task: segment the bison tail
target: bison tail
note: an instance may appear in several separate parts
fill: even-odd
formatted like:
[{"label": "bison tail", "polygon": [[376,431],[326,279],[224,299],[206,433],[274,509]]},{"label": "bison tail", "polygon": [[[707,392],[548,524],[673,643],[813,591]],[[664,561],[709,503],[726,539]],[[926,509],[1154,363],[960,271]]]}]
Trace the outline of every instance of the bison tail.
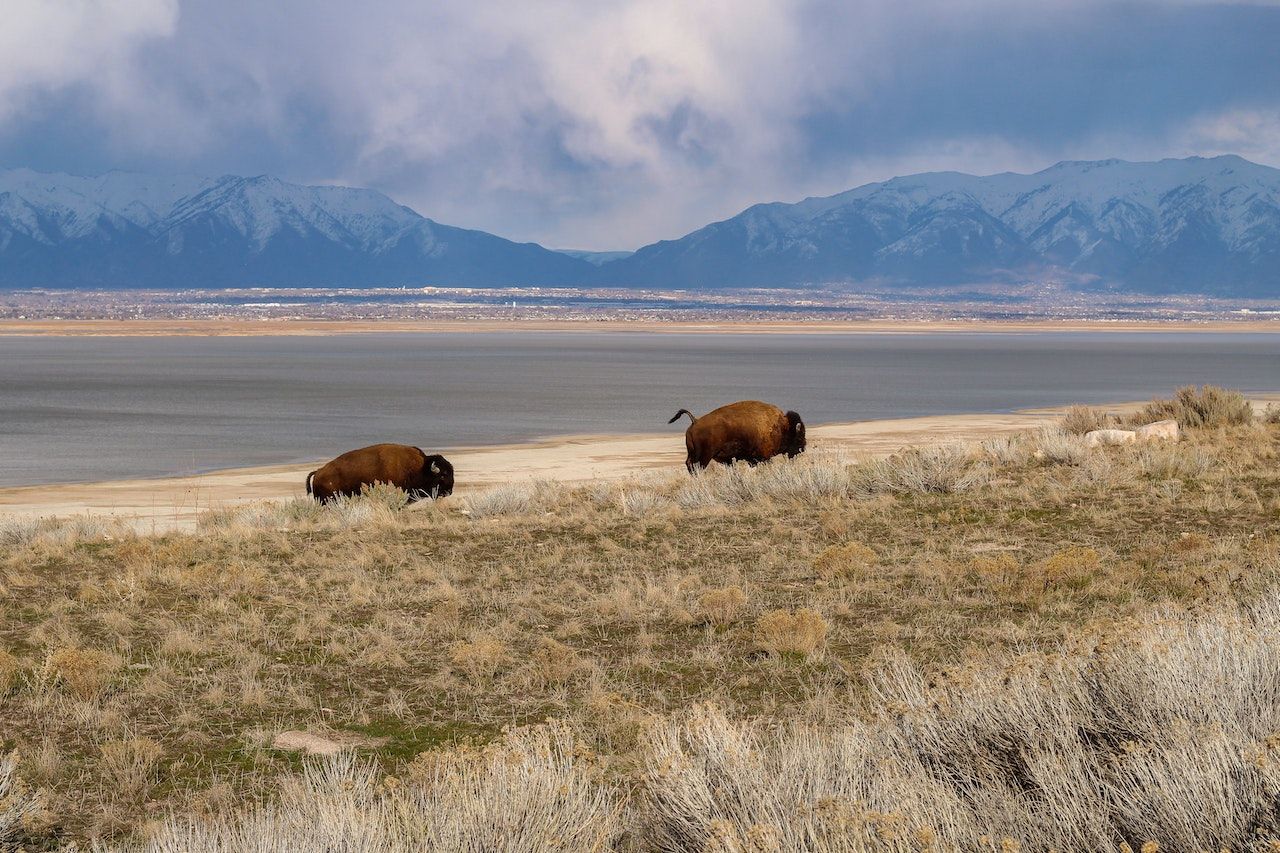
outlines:
[{"label": "bison tail", "polygon": [[689,417],[691,424],[696,422],[697,418],[692,413],[685,409],[681,408],[668,422],[669,424],[674,423],[683,415],[687,415]]},{"label": "bison tail", "polygon": [[317,473],[314,470],[307,475],[305,485],[307,495],[313,495],[312,481],[315,473]]}]

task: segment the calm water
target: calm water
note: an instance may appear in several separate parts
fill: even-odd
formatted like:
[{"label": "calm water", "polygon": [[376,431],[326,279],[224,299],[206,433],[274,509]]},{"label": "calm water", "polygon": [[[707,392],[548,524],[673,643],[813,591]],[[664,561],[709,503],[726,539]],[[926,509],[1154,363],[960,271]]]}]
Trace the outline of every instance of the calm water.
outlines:
[{"label": "calm water", "polygon": [[1148,398],[1187,383],[1215,383],[1254,392],[1280,391],[1280,335],[1218,334],[855,335],[517,334],[352,335],[332,338],[0,338],[0,485],[156,476],[321,458],[376,441],[397,441],[434,449],[526,439],[556,434],[669,430],[677,443],[683,428],[664,423],[679,406],[700,412],[735,399],[760,398],[800,411],[809,423],[1004,410],[1082,401],[1103,402]]}]

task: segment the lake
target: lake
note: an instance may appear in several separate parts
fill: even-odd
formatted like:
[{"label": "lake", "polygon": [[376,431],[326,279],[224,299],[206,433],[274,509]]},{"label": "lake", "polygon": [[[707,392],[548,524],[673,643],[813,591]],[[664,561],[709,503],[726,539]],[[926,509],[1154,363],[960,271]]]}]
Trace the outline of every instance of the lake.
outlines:
[{"label": "lake", "polygon": [[665,422],[681,406],[699,413],[736,399],[759,398],[799,411],[809,424],[967,412],[994,412],[1083,401],[1102,404],[1167,395],[1178,385],[1212,383],[1254,392],[1280,391],[1280,335],[1260,333],[792,334],[530,333],[381,334],[326,337],[0,338],[0,486],[174,475],[231,467],[307,461],[379,441],[398,441],[436,450],[576,433],[670,432],[677,443],[684,427]]}]

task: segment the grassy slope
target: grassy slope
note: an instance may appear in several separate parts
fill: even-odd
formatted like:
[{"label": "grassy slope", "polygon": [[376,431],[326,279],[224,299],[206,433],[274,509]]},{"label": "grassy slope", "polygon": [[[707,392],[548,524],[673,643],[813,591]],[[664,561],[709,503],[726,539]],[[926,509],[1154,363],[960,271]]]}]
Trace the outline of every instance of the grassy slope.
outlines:
[{"label": "grassy slope", "polygon": [[1280,567],[1280,426],[1258,423],[1196,431],[1178,445],[1087,450],[1070,435],[1047,435],[854,467],[821,456],[688,480],[682,476],[569,490],[549,486],[500,490],[466,505],[446,502],[399,513],[385,493],[337,510],[290,506],[215,516],[199,534],[149,538],[71,528],[7,529],[0,574],[0,743],[17,750],[19,775],[45,791],[44,817],[26,819],[34,841],[136,831],[172,809],[200,815],[275,790],[279,775],[299,767],[297,754],[270,748],[274,733],[292,728],[332,734],[399,776],[422,751],[492,740],[506,727],[560,717],[598,756],[604,777],[624,781],[637,772],[642,736],[655,720],[709,700],[729,714],[835,725],[863,714],[868,696],[862,669],[894,646],[930,668],[952,668],[999,650],[1054,647],[1078,629],[1146,612],[1154,605],[1250,600],[1274,586]]}]

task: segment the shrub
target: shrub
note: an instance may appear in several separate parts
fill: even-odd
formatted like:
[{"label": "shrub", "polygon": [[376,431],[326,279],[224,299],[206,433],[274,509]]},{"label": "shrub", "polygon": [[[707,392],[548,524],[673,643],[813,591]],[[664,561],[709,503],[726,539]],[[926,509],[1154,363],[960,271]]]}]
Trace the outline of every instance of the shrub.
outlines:
[{"label": "shrub", "polygon": [[761,615],[755,625],[755,640],[757,648],[775,655],[792,653],[807,657],[816,653],[825,647],[828,625],[821,615],[810,609],[791,611],[779,609]]},{"label": "shrub", "polygon": [[38,519],[13,516],[11,517],[0,518],[0,546],[11,547],[25,545],[35,540],[42,528],[42,522]]},{"label": "shrub", "polygon": [[544,685],[565,683],[583,666],[579,655],[570,647],[550,637],[541,637],[530,657],[531,668],[537,679]]},{"label": "shrub", "polygon": [[515,853],[564,853],[614,850],[623,832],[620,800],[612,790],[593,781],[590,758],[575,743],[567,727],[553,724],[511,732],[502,742],[486,750],[457,751],[450,760],[424,762],[410,782],[381,777],[373,764],[362,761],[349,752],[306,764],[301,776],[284,783],[278,802],[210,819],[172,818],[147,839],[139,853],[240,853],[244,851],[427,851],[500,850]]},{"label": "shrub", "polygon": [[984,456],[999,465],[1021,466],[1026,464],[1032,453],[1028,434],[1019,433],[1011,435],[999,436],[981,441],[978,446]]},{"label": "shrub", "polygon": [[1176,420],[1182,429],[1198,429],[1237,425],[1250,422],[1253,418],[1253,410],[1249,401],[1239,392],[1205,384],[1198,389],[1194,386],[1188,386],[1178,389],[1171,400],[1153,400],[1125,421],[1130,426],[1138,426],[1166,419]]},{"label": "shrub", "polygon": [[1139,470],[1144,474],[1156,480],[1191,478],[1202,476],[1215,467],[1215,460],[1201,448],[1177,445],[1171,446],[1155,446],[1142,447],[1134,458]]},{"label": "shrub", "polygon": [[829,580],[839,577],[853,577],[862,574],[875,567],[878,562],[878,555],[868,545],[854,541],[832,546],[825,549],[815,558],[814,567],[818,577]]},{"label": "shrub", "polygon": [[631,516],[644,516],[662,508],[670,506],[670,502],[663,496],[650,489],[642,488],[621,490],[618,495],[618,507],[625,514]]},{"label": "shrub", "polygon": [[465,502],[470,515],[474,518],[527,514],[543,503],[554,486],[548,483],[530,482],[528,483],[515,483],[497,487],[467,498]]},{"label": "shrub", "polygon": [[1273,597],[1253,612],[1219,611],[1198,616],[1166,613],[1112,627],[1056,654],[1005,655],[960,667],[949,674],[924,672],[900,651],[881,654],[868,673],[870,709],[867,718],[830,728],[733,721],[716,709],[702,706],[652,729],[644,751],[645,840],[650,850],[751,850],[755,840],[768,839],[765,849],[859,853],[874,850],[1057,850],[1072,853],[1142,847],[1153,838],[1168,850],[1265,850],[1277,839],[1276,812],[1280,803],[1280,744],[1273,735],[1280,721],[1274,686],[1280,682],[1280,598]]},{"label": "shrub", "polygon": [[1037,433],[1033,441],[1032,457],[1054,464],[1078,465],[1084,462],[1090,455],[1089,449],[1081,436],[1070,433],[1059,427],[1046,427]]},{"label": "shrub", "polygon": [[15,759],[10,755],[0,754],[0,850],[19,849],[18,841],[24,830],[26,820],[36,814],[40,807],[40,796],[17,777]]},{"label": "shrub", "polygon": [[161,746],[149,738],[135,738],[108,741],[101,746],[101,765],[105,776],[112,783],[112,793],[128,797],[139,797],[145,795],[155,782],[162,751]]},{"label": "shrub", "polygon": [[120,521],[87,515],[56,519],[41,519],[12,516],[0,518],[0,546],[14,547],[37,543],[52,543],[59,542],[70,545],[80,542],[96,541],[111,537],[123,537],[130,532]]},{"label": "shrub", "polygon": [[1109,427],[1112,421],[1106,412],[1100,409],[1081,405],[1074,405],[1068,408],[1061,422],[1061,426],[1064,431],[1073,435],[1082,435],[1088,432]]},{"label": "shrub", "polygon": [[706,590],[699,598],[699,609],[702,616],[708,623],[718,626],[726,625],[736,621],[741,610],[747,601],[747,596],[740,587],[735,586]]},{"label": "shrub", "polygon": [[1096,575],[1100,567],[1100,558],[1096,551],[1090,548],[1071,547],[1056,552],[1048,557],[1041,565],[1041,573],[1046,586],[1065,586],[1078,587],[1084,585]]},{"label": "shrub", "polygon": [[912,494],[964,492],[986,483],[990,478],[990,469],[975,459],[964,446],[954,444],[931,447],[912,448],[886,458],[873,460],[854,470],[861,489],[871,494],[884,493]]},{"label": "shrub", "polygon": [[851,491],[851,467],[841,456],[808,453],[793,459],[778,457],[755,466],[740,462],[729,466],[713,465],[684,480],[677,489],[675,500],[682,508],[697,508],[720,505],[734,505],[768,498],[810,500],[826,497],[846,497]]},{"label": "shrub", "polygon": [[21,670],[21,665],[17,658],[7,651],[0,648],[0,698],[4,697],[15,685]]},{"label": "shrub", "polygon": [[100,695],[123,665],[123,661],[112,653],[91,649],[59,648],[49,654],[45,662],[45,677],[63,686],[67,691],[80,698],[94,698]]},{"label": "shrub", "polygon": [[451,660],[454,666],[474,682],[484,682],[490,680],[495,674],[507,657],[507,649],[504,643],[492,636],[480,635],[470,641],[456,642],[451,647]]},{"label": "shrub", "polygon": [[325,507],[311,497],[283,501],[264,501],[213,510],[201,515],[196,523],[200,530],[224,529],[238,527],[245,527],[253,529],[275,529],[317,520],[325,513]]}]

